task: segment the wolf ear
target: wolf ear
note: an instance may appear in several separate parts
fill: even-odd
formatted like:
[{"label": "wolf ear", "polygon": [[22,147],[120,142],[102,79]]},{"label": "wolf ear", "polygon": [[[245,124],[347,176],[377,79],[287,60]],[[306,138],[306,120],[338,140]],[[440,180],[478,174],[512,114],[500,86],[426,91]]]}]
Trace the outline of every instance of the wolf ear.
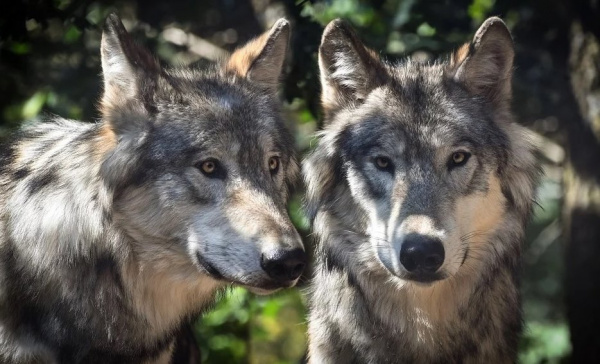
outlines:
[{"label": "wolf ear", "polygon": [[231,55],[225,66],[226,70],[231,71],[256,83],[273,92],[277,91],[281,74],[287,51],[290,35],[290,27],[289,22],[285,19],[281,18],[272,26],[270,30],[238,49]]},{"label": "wolf ear", "polygon": [[322,102],[326,115],[346,106],[362,101],[372,89],[384,82],[387,72],[375,52],[365,47],[351,27],[339,18],[329,23],[324,31],[319,51],[319,64],[322,89]]},{"label": "wolf ear", "polygon": [[154,107],[153,95],[160,70],[160,66],[154,57],[142,47],[136,44],[132,38],[127,32],[119,18],[116,14],[112,13],[108,17],[105,23],[101,44],[101,59],[104,82],[104,91],[101,106],[103,116],[115,131],[132,128],[132,118],[122,117],[127,108],[131,111],[138,111],[145,114],[152,111]]},{"label": "wolf ear", "polygon": [[484,22],[476,33],[472,42],[464,45],[452,55],[450,69],[453,79],[464,84],[471,93],[485,98],[497,107],[504,107],[509,105],[512,89],[511,83],[514,55],[513,42],[509,31],[504,22],[499,17],[491,17]]}]

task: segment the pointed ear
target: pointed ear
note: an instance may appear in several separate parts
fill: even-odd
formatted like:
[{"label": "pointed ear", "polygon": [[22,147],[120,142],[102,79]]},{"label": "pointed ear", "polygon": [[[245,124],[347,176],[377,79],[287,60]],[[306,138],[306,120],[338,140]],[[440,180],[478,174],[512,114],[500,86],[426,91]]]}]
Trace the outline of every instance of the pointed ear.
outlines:
[{"label": "pointed ear", "polygon": [[450,74],[453,79],[464,84],[471,93],[485,98],[497,107],[508,107],[512,91],[512,77],[514,53],[512,38],[508,29],[502,20],[496,17],[491,17],[484,22],[476,33],[472,42],[464,45],[452,55],[450,67]]},{"label": "pointed ear", "polygon": [[136,44],[130,35],[128,34],[118,16],[112,12],[106,20],[101,43],[101,58],[104,83],[104,92],[101,104],[101,109],[104,119],[111,124],[112,129],[118,132],[122,128],[128,129],[133,125],[119,125],[126,122],[123,113],[128,110],[144,113],[150,113],[154,111],[153,95],[160,70],[160,66],[151,54],[142,47]]},{"label": "pointed ear", "polygon": [[351,27],[339,18],[328,24],[324,31],[319,51],[319,62],[322,91],[322,102],[326,115],[336,111],[343,107],[361,102],[367,96],[370,91],[379,85],[384,83],[387,76],[387,72],[376,53],[364,46]]},{"label": "pointed ear", "polygon": [[230,57],[225,66],[226,70],[231,71],[256,83],[271,91],[276,92],[278,88],[279,81],[286,55],[290,36],[290,26],[288,21],[282,18],[275,23],[270,30],[235,51]]}]

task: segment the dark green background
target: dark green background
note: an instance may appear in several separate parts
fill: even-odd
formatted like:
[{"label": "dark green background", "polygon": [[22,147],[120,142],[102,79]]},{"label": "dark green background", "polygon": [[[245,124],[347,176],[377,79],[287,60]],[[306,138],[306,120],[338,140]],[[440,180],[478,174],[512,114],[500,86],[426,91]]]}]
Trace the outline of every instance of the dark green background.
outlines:
[{"label": "dark green background", "polygon": [[[453,1],[400,0],[274,1],[267,0],[181,1],[134,1],[45,0],[13,2],[0,14],[0,138],[4,137],[21,124],[51,114],[94,122],[100,117],[96,107],[101,91],[99,44],[103,19],[110,12],[116,10],[139,42],[147,45],[164,64],[204,64],[221,56],[268,28],[279,17],[286,16],[293,24],[292,57],[288,59],[283,91],[288,119],[297,137],[298,148],[304,153],[310,148],[313,132],[319,128],[319,88],[316,54],[323,26],[338,16],[347,19],[369,46],[391,59],[409,56],[421,60],[432,60],[468,41],[481,22],[489,15],[500,15],[514,34],[516,44],[515,93],[514,108],[521,122],[532,130],[542,146],[542,158],[546,175],[540,188],[535,218],[529,227],[524,259],[523,289],[526,330],[520,348],[519,361],[525,363],[588,362],[600,358],[599,320],[600,240],[600,156],[598,144],[600,133],[600,53],[598,45],[600,14],[597,1],[497,1],[493,0]],[[267,297],[256,297],[241,289],[234,289],[194,326],[204,361],[212,363],[299,363],[306,349],[306,322],[302,287]],[[297,196],[291,203],[290,214],[305,237],[308,227]]]}]

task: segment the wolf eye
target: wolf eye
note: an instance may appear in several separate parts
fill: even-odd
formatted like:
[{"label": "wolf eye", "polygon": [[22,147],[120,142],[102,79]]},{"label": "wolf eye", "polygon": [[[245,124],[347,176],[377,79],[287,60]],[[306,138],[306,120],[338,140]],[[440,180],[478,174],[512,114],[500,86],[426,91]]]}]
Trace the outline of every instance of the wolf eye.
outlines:
[{"label": "wolf eye", "polygon": [[449,161],[449,166],[450,168],[462,166],[467,162],[471,155],[470,153],[460,151],[462,152],[457,152],[453,153]]},{"label": "wolf eye", "polygon": [[391,167],[391,162],[389,158],[380,156],[376,158],[375,163],[377,168],[381,170],[389,170]]},{"label": "wolf eye", "polygon": [[219,169],[218,162],[213,159],[209,159],[199,163],[198,167],[201,171],[204,174],[211,177],[216,175]]},{"label": "wolf eye", "polygon": [[273,174],[277,173],[279,169],[280,164],[280,160],[279,157],[275,156],[271,157],[270,156],[268,163],[270,172]]},{"label": "wolf eye", "polygon": [[201,167],[203,172],[207,174],[212,174],[216,169],[216,163],[213,161],[206,161],[202,163]]}]

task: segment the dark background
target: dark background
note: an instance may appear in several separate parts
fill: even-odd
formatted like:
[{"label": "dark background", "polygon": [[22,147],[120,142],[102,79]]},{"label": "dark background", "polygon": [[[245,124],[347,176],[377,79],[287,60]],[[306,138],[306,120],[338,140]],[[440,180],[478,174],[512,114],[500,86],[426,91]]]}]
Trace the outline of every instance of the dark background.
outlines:
[{"label": "dark background", "polygon": [[[100,117],[96,107],[101,91],[99,48],[102,22],[108,13],[116,10],[139,42],[148,46],[165,65],[201,65],[223,58],[238,45],[261,33],[280,17],[288,17],[294,28],[283,91],[288,118],[297,138],[298,148],[303,152],[309,149],[313,133],[319,126],[319,89],[316,54],[323,26],[336,17],[347,18],[367,44],[389,58],[411,57],[426,61],[448,52],[472,37],[474,31],[488,15],[501,15],[513,33],[516,45],[514,109],[521,123],[528,127],[541,147],[545,176],[539,191],[535,217],[530,225],[524,257],[523,294],[527,329],[521,343],[519,361],[525,363],[600,363],[600,2],[596,0],[559,1],[555,0],[462,0],[456,1],[394,0],[271,1],[263,0],[184,1],[180,0],[138,1],[41,0],[6,2],[0,16],[0,139],[25,122],[42,119],[47,113],[94,122]],[[195,334],[202,351],[203,360],[212,363],[298,363],[306,349],[304,297],[295,289],[269,297],[255,297],[241,289],[235,289],[195,325]],[[297,196],[289,208],[296,225],[307,235],[307,225]]]}]

